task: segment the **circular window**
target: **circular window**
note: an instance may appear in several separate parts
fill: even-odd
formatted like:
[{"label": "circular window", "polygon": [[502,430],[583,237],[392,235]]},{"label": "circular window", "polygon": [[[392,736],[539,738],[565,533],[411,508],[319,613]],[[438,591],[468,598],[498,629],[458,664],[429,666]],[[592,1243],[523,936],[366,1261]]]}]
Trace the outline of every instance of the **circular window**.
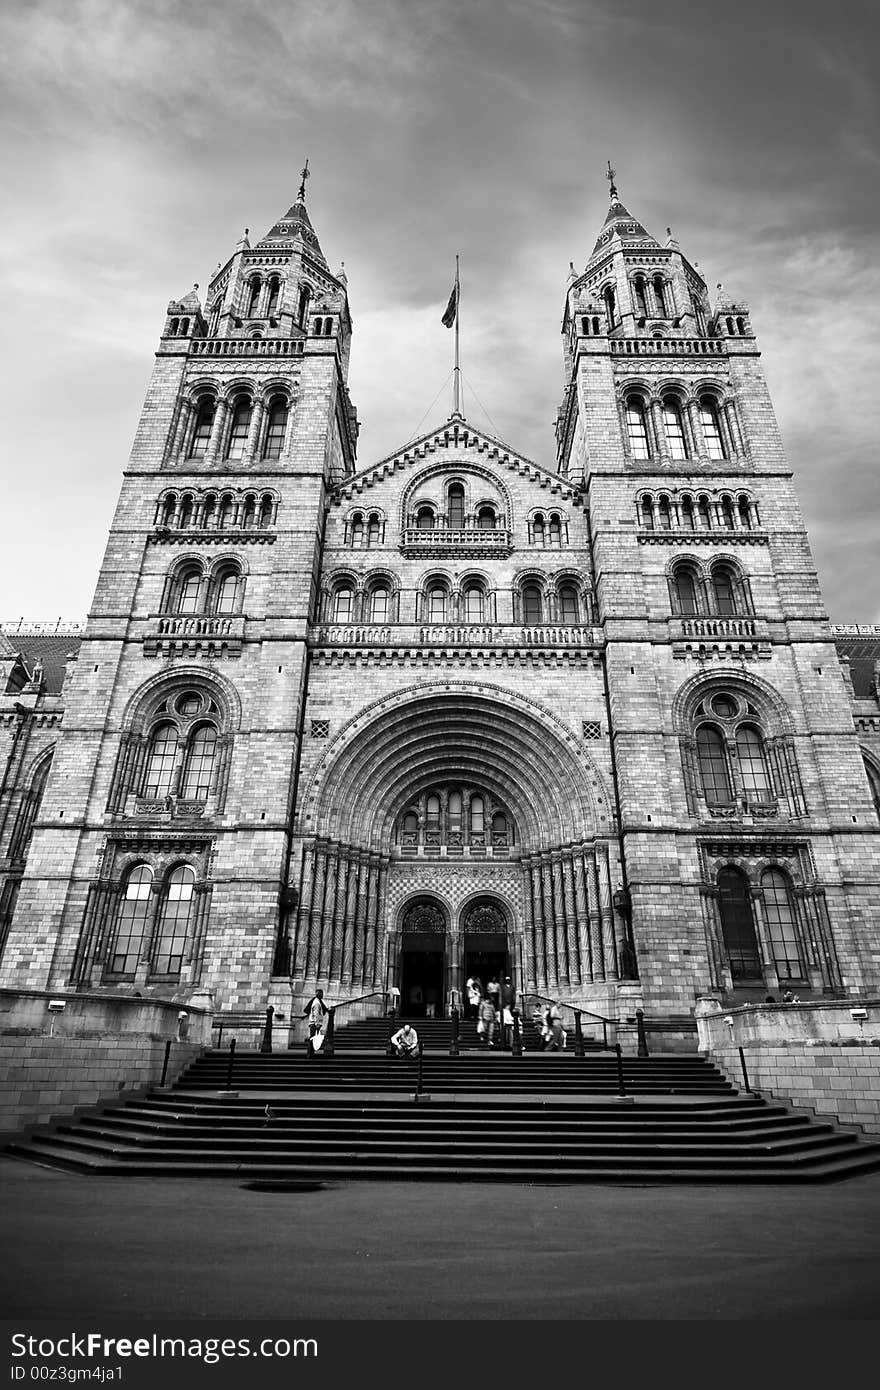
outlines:
[{"label": "circular window", "polygon": [[194,715],[200,710],[202,703],[200,695],[195,692],[185,692],[177,701],[176,706],[178,713],[186,717]]},{"label": "circular window", "polygon": [[736,714],[738,706],[734,700],[728,695],[717,695],[711,699],[710,703],[712,711],[719,717],[727,719],[731,718]]}]

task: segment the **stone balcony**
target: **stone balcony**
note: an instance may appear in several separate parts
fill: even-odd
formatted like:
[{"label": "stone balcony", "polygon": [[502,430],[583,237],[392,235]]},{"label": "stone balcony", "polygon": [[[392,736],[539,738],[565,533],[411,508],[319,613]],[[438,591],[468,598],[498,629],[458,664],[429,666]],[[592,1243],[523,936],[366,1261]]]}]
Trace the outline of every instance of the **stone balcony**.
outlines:
[{"label": "stone balcony", "polygon": [[681,657],[692,655],[699,657],[732,655],[766,659],[770,656],[769,630],[766,623],[752,616],[740,615],[727,617],[706,616],[696,617],[678,617],[670,619],[669,628],[674,656]]},{"label": "stone balcony", "polygon": [[148,621],[144,637],[144,655],[172,655],[198,651],[215,656],[240,656],[244,636],[245,619],[243,615],[229,616],[195,614],[191,615],[153,615]]},{"label": "stone balcony", "polygon": [[436,527],[432,529],[407,528],[403,531],[400,546],[402,553],[408,557],[419,558],[459,555],[487,558],[507,556],[513,548],[513,535],[508,529],[495,529]]},{"label": "stone balcony", "polygon": [[314,630],[311,645],[318,647],[368,647],[433,648],[441,647],[565,648],[588,649],[601,646],[603,641],[601,630],[588,625],[568,626],[551,623],[529,626],[495,623],[450,623],[444,624],[362,623],[322,625]]},{"label": "stone balcony", "polygon": [[687,356],[708,356],[721,357],[725,355],[725,340],[719,339],[662,337],[646,337],[642,338],[631,338],[609,339],[609,345],[612,356],[664,356],[668,355]]},{"label": "stone balcony", "polygon": [[244,356],[281,357],[302,356],[304,348],[302,339],[268,338],[261,339],[243,338],[205,338],[190,340],[190,355],[201,357],[239,357]]}]

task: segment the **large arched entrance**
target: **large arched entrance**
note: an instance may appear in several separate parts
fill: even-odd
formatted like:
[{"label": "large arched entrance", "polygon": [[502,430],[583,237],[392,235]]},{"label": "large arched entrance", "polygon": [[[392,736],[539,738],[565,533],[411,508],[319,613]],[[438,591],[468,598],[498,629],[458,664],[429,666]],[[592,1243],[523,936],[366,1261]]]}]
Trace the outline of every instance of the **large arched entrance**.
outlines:
[{"label": "large arched entrance", "polygon": [[503,981],[508,974],[514,975],[510,960],[509,922],[505,912],[496,900],[486,897],[470,903],[465,909],[461,917],[463,978],[479,979],[484,993],[490,980]]},{"label": "large arched entrance", "polygon": [[402,916],[400,945],[401,1013],[405,1018],[441,1017],[443,1012],[446,989],[447,961],[446,957],[447,923],[445,914],[435,899],[421,898],[408,904]]}]

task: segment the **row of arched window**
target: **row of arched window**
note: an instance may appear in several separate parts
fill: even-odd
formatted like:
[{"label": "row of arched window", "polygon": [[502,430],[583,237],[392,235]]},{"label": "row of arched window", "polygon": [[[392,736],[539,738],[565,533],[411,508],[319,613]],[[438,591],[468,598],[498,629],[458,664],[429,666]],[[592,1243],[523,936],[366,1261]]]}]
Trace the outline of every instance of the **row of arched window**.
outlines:
[{"label": "row of arched window", "polygon": [[168,336],[187,336],[190,328],[190,318],[176,316],[171,318],[168,331]]},{"label": "row of arched window", "polygon": [[215,792],[219,761],[218,756],[221,734],[221,721],[218,706],[206,693],[197,689],[186,689],[174,698],[161,702],[147,724],[143,755],[128,790],[153,801],[171,796],[203,803]]},{"label": "row of arched window", "polygon": [[495,505],[487,502],[479,505],[473,516],[466,515],[464,508],[464,495],[462,489],[460,497],[451,487],[446,513],[441,512],[436,503],[425,501],[416,503],[412,512],[406,519],[407,529],[429,530],[440,529],[462,530],[472,527],[481,530],[496,530],[502,525],[502,519]]},{"label": "row of arched window", "polygon": [[732,494],[723,493],[716,498],[704,492],[693,494],[687,492],[662,494],[641,493],[636,501],[638,523],[646,530],[679,530],[691,531],[721,529],[726,530],[753,530],[760,525],[757,505],[747,493]]},{"label": "row of arched window", "polygon": [[345,521],[345,543],[353,548],[369,548],[383,544],[385,537],[385,519],[379,511],[365,512],[355,511]]},{"label": "row of arched window", "polygon": [[[493,504],[481,505],[473,517],[467,517],[456,509],[441,515],[433,503],[421,503],[407,519],[410,529],[431,531],[439,529],[460,530],[475,524],[478,530],[496,530],[502,522]],[[539,509],[527,519],[528,542],[531,546],[558,548],[569,543],[568,519],[559,511],[545,512]],[[385,544],[386,522],[381,512],[375,510],[367,513],[357,510],[346,519],[344,537],[346,544],[353,548],[368,548]]]},{"label": "row of arched window", "polygon": [[793,884],[788,873],[776,866],[766,868],[761,874],[756,892],[743,869],[726,864],[718,871],[716,883],[719,918],[725,950],[734,983],[761,980],[763,976],[762,953],[759,948],[754,911],[754,904],[760,902],[770,960],[781,983],[808,981],[806,959],[798,926]]},{"label": "row of arched window", "polygon": [[513,822],[506,810],[497,800],[478,788],[454,786],[445,786],[427,791],[399,817],[394,837],[403,850],[444,845],[453,847],[494,848],[507,848],[515,842]]},{"label": "row of arched window", "polygon": [[239,561],[224,559],[209,565],[203,560],[188,559],[173,566],[167,578],[160,610],[163,614],[232,616],[241,612],[243,607],[245,579]]},{"label": "row of arched window", "polygon": [[731,402],[727,402],[723,407],[715,396],[705,393],[694,400],[687,400],[683,394],[667,389],[659,399],[653,400],[637,391],[629,391],[623,403],[623,410],[628,448],[631,458],[641,461],[664,457],[676,462],[700,457],[718,461],[737,453]]},{"label": "row of arched window", "polygon": [[734,690],[721,689],[706,697],[696,711],[693,728],[697,770],[702,798],[710,813],[742,806],[747,809],[772,807],[786,788],[775,787],[766,741],[764,722],[758,708],[745,696]]},{"label": "row of arched window", "polygon": [[726,617],[753,614],[753,606],[749,582],[735,562],[725,559],[714,560],[707,565],[692,557],[683,557],[674,562],[670,574],[670,598],[673,612],[682,617],[711,616]]},{"label": "row of arched window", "polygon": [[160,883],[156,883],[153,869],[145,862],[130,867],[121,884],[111,941],[106,961],[106,975],[117,978],[134,976],[142,959],[147,958],[150,976],[172,977],[179,976],[185,957],[191,922],[196,876],[191,865],[183,863],[171,868]]},{"label": "row of arched window", "polygon": [[[499,621],[497,593],[483,576],[467,576],[454,585],[446,575],[428,575],[414,595],[413,614],[410,620],[402,610],[401,592],[390,577],[380,573],[362,580],[345,577],[332,581],[325,594],[323,607],[324,621],[339,624],[358,622],[491,623]],[[563,577],[552,581],[536,576],[524,578],[512,591],[511,620],[528,626],[550,623],[576,625],[592,622],[592,599],[576,579]]]},{"label": "row of arched window", "polygon": [[286,395],[275,393],[264,399],[256,396],[249,390],[238,391],[229,398],[219,397],[212,391],[204,390],[192,400],[183,401],[171,452],[181,452],[185,458],[199,460],[209,456],[234,462],[254,457],[269,460],[280,458],[284,445],[291,406]]},{"label": "row of arched window", "polygon": [[242,494],[231,491],[202,493],[187,491],[179,493],[172,491],[160,495],[157,506],[155,525],[164,529],[181,530],[265,530],[274,525],[277,517],[278,497],[270,492],[247,492]]}]

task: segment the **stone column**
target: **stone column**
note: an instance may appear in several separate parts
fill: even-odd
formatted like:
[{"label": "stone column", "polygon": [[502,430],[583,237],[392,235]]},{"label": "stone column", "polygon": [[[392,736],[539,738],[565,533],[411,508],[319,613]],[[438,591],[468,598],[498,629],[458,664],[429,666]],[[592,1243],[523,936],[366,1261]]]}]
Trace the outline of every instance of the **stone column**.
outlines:
[{"label": "stone column", "polygon": [[339,851],[337,858],[338,865],[335,901],[332,922],[332,944],[329,975],[332,980],[340,981],[342,976],[343,946],[347,897],[347,882],[352,866],[346,851]]},{"label": "stone column", "polygon": [[565,912],[565,922],[569,983],[580,984],[582,980],[579,958],[576,906],[575,900],[574,868],[571,854],[567,853],[562,862],[562,866]]},{"label": "stone column", "polygon": [[557,988],[559,982],[558,963],[556,951],[556,926],[554,914],[552,874],[552,864],[549,858],[542,861],[540,870],[545,930],[544,935],[547,960],[547,983],[550,990]]},{"label": "stone column", "polygon": [[292,945],[293,965],[293,975],[301,979],[305,976],[306,970],[308,928],[314,879],[314,852],[312,846],[306,846],[303,851],[303,855],[300,872],[300,885],[298,898],[297,915],[294,931],[294,941]]},{"label": "stone column", "polygon": [[522,955],[523,969],[523,977],[519,982],[519,992],[537,990],[535,962],[535,932],[532,905],[531,871],[524,867],[522,877],[523,912],[522,933],[523,951]]},{"label": "stone column", "polygon": [[574,874],[577,928],[581,976],[581,983],[590,983],[594,979],[591,944],[590,940],[589,903],[584,856],[580,852],[573,861],[573,870]]},{"label": "stone column", "polygon": [[606,979],[618,980],[619,976],[614,916],[611,902],[612,892],[607,844],[598,846],[597,855],[599,870],[599,886],[600,904],[603,938],[603,952],[605,961]]},{"label": "stone column", "polygon": [[594,847],[586,863],[587,877],[589,886],[591,955],[594,981],[605,981],[606,972],[599,885],[599,874],[596,851]]},{"label": "stone column", "polygon": [[354,968],[354,951],[357,934],[359,929],[357,915],[357,894],[359,878],[362,872],[363,859],[360,853],[354,853],[349,860],[349,869],[346,887],[343,958],[341,972],[342,984],[350,986],[355,983],[353,976]]},{"label": "stone column", "polygon": [[211,433],[204,461],[205,468],[209,468],[215,465],[219,457],[224,436],[228,412],[228,404],[222,396],[217,402]]},{"label": "stone column", "polygon": [[308,927],[308,943],[306,965],[306,974],[308,978],[317,977],[319,966],[321,928],[325,885],[327,866],[325,849],[322,845],[316,844],[315,855],[314,881]]},{"label": "stone column", "polygon": [[359,986],[364,983],[364,964],[366,952],[369,888],[372,871],[371,860],[367,857],[362,859],[358,881],[355,912],[355,927],[353,961],[353,984]]},{"label": "stone column", "polygon": [[546,946],[546,929],[544,919],[541,886],[541,872],[540,861],[530,863],[528,871],[530,892],[532,901],[532,917],[533,921],[536,987],[541,992],[547,991],[548,983],[547,955]]},{"label": "stone column", "polygon": [[263,399],[259,396],[254,400],[248,436],[244,452],[243,462],[250,463],[257,461],[259,454],[259,449],[262,427],[265,411]]},{"label": "stone column", "polygon": [[326,980],[330,978],[333,937],[337,878],[339,867],[338,850],[333,846],[328,846],[326,855],[327,869],[323,911],[321,915],[320,942],[318,957],[318,976]]}]

